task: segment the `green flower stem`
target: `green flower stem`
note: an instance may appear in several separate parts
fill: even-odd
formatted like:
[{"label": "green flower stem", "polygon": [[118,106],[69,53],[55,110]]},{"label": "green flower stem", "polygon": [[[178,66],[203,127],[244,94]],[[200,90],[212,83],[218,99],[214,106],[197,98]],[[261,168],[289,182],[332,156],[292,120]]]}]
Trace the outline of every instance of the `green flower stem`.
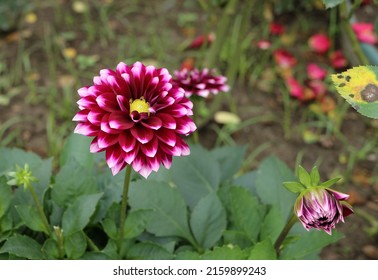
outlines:
[{"label": "green flower stem", "polygon": [[297,216],[296,216],[293,214],[281,232],[274,245],[274,247],[278,255],[280,251],[280,248],[287,235],[293,226],[298,220]]},{"label": "green flower stem", "polygon": [[40,216],[47,231],[48,236],[51,236],[51,231],[49,223],[42,207],[38,199],[38,197],[34,189],[30,183],[28,186],[28,188],[30,191],[33,199],[38,211]]},{"label": "green flower stem", "polygon": [[63,237],[62,235],[62,231],[58,226],[54,226],[54,230],[57,237],[58,246],[59,256],[60,259],[63,259],[65,254],[64,245]]},{"label": "green flower stem", "polygon": [[346,2],[344,2],[338,7],[340,7],[340,11],[341,23],[342,27],[345,31],[352,45],[353,50],[357,56],[361,64],[365,65],[369,65],[369,61],[362,50],[359,42],[349,22],[347,7]]},{"label": "green flower stem", "polygon": [[127,164],[126,171],[124,182],[122,198],[120,214],[119,230],[118,234],[118,238],[117,242],[119,253],[121,253],[122,243],[123,245],[124,226],[126,218],[127,211],[128,197],[128,193],[130,184],[131,176],[131,166]]}]

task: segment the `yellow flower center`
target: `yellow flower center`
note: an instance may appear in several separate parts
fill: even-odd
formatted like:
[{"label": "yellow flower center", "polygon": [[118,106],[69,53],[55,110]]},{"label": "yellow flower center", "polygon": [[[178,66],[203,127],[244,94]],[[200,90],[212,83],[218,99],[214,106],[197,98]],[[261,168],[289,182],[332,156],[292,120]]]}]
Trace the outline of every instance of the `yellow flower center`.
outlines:
[{"label": "yellow flower center", "polygon": [[149,116],[149,109],[150,107],[148,102],[142,97],[140,99],[130,100],[130,113],[137,111],[139,114],[144,113],[148,113]]}]

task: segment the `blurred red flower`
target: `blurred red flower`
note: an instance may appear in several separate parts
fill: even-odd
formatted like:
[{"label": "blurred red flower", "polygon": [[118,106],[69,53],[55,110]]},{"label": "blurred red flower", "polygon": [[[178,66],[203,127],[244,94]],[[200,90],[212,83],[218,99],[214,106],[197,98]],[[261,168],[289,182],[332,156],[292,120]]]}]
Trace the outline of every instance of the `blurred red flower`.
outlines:
[{"label": "blurred red flower", "polygon": [[282,67],[283,68],[290,68],[296,65],[297,61],[295,57],[290,53],[288,51],[281,49],[277,49],[279,50],[274,51],[273,55],[274,57],[274,59],[278,66]]},{"label": "blurred red flower", "polygon": [[371,23],[361,22],[357,22],[352,24],[352,28],[354,31],[358,40],[361,42],[369,44],[376,44],[378,40],[376,33],[374,31],[374,25]]},{"label": "blurred red flower", "polygon": [[328,36],[324,34],[320,33],[319,33],[311,36],[308,41],[310,48],[314,51],[320,54],[324,54],[325,53],[329,50],[331,43],[331,42]]},{"label": "blurred red flower", "polygon": [[333,52],[332,52],[329,57],[330,58],[330,62],[333,68],[338,69],[340,69],[346,67],[348,64],[348,62],[343,53],[341,50],[337,50]]},{"label": "blurred red flower", "polygon": [[273,21],[270,25],[270,33],[274,35],[281,35],[283,34],[285,30],[284,26],[278,23],[274,22]]},{"label": "blurred red flower", "polygon": [[307,76],[311,79],[318,80],[322,80],[326,77],[327,73],[327,71],[323,68],[314,63],[311,63],[307,65]]}]

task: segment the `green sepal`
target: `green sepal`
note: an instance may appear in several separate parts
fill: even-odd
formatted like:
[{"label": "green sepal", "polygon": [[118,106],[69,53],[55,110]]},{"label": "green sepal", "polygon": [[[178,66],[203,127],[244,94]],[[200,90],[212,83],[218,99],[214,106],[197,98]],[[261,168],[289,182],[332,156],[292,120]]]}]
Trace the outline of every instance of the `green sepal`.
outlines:
[{"label": "green sepal", "polygon": [[317,186],[319,184],[320,180],[320,175],[317,167],[315,166],[314,166],[311,171],[310,173],[311,181],[311,185],[313,186]]},{"label": "green sepal", "polygon": [[336,178],[334,178],[320,184],[320,187],[327,188],[333,185],[342,178],[338,177]]},{"label": "green sepal", "polygon": [[298,167],[298,178],[301,183],[306,187],[310,187],[311,185],[311,178],[309,173],[300,165]]},{"label": "green sepal", "polygon": [[288,190],[293,193],[299,193],[303,191],[304,189],[305,191],[305,186],[302,184],[298,182],[283,182],[284,187]]}]

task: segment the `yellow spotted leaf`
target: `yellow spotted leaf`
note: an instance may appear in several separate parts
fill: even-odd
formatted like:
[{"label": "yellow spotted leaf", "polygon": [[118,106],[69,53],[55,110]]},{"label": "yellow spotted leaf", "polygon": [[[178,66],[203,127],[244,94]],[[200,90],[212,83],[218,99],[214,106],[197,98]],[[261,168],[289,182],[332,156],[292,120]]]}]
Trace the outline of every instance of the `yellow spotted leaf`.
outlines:
[{"label": "yellow spotted leaf", "polygon": [[332,80],[339,94],[356,110],[363,115],[371,118],[378,119],[378,66],[358,66],[338,74],[331,75]]}]

